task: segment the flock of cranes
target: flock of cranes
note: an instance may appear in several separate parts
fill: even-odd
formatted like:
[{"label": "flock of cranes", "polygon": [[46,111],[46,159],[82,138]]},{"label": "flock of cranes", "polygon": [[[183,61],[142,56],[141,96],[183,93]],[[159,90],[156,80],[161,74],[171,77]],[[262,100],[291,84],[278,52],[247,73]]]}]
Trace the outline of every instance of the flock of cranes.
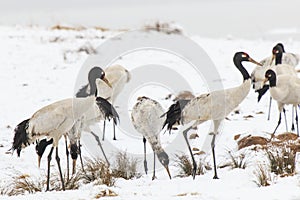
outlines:
[{"label": "flock of cranes", "polygon": [[[299,133],[297,108],[300,102],[300,80],[294,67],[299,63],[299,56],[291,53],[286,53],[282,44],[278,43],[272,50],[272,56],[258,62],[253,59],[245,52],[236,52],[233,58],[233,63],[243,77],[243,81],[240,85],[233,88],[215,91],[197,96],[190,95],[189,98],[179,98],[166,110],[155,100],[145,96],[139,97],[131,112],[131,120],[134,127],[143,137],[144,149],[144,167],[146,174],[148,170],[146,156],[146,141],[150,142],[154,155],[154,169],[152,179],[155,179],[155,155],[164,167],[171,179],[169,168],[169,157],[163,148],[160,141],[160,133],[164,128],[171,132],[175,126],[182,125],[183,129],[182,133],[192,159],[193,167],[192,177],[195,178],[197,166],[187,137],[188,131],[209,120],[213,121],[214,127],[213,132],[207,133],[212,135],[211,147],[214,166],[214,179],[218,179],[215,151],[215,141],[218,134],[220,124],[230,112],[234,110],[247,96],[252,85],[259,95],[259,100],[269,89],[271,98],[277,101],[279,113],[279,121],[273,133],[274,135],[281,121],[281,111],[285,113],[284,106],[291,104],[295,110],[296,116],[297,133]],[[76,161],[79,153],[83,169],[80,145],[81,132],[92,133],[99,142],[99,137],[88,127],[103,120],[103,141],[105,132],[105,120],[112,120],[114,125],[113,134],[113,139],[116,140],[115,127],[120,119],[118,114],[113,105],[116,98],[130,78],[130,72],[120,65],[109,66],[104,70],[99,67],[93,67],[88,73],[88,84],[84,86],[76,93],[76,97],[62,100],[44,107],[37,111],[29,118],[17,125],[14,131],[12,150],[16,150],[19,157],[22,149],[36,142],[36,151],[38,155],[38,165],[47,146],[52,144],[48,157],[47,180],[47,190],[49,190],[50,168],[51,157],[54,149],[56,150],[55,157],[59,171],[63,191],[65,189],[58,152],[58,142],[64,135],[66,145],[67,165],[67,173],[69,177],[69,153],[73,160],[72,175],[76,170]],[[242,62],[251,62],[257,65],[250,76],[248,72],[243,65]],[[69,138],[70,152],[67,144]],[[109,164],[103,149],[104,156]]]}]

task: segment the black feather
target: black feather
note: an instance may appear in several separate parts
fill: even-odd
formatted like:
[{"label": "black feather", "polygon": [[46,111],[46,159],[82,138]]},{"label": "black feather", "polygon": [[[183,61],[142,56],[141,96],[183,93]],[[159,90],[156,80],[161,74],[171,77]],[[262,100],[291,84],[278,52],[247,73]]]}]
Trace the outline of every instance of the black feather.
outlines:
[{"label": "black feather", "polygon": [[170,133],[173,127],[176,123],[180,123],[181,117],[181,113],[183,109],[190,100],[181,99],[177,101],[169,107],[168,111],[161,116],[162,117],[166,115],[166,119],[163,125],[163,126],[162,130],[167,124],[167,131],[168,129]]},{"label": "black feather", "polygon": [[12,151],[17,150],[17,155],[20,156],[20,153],[22,148],[22,144],[26,145],[25,146],[29,145],[28,139],[28,135],[27,130],[29,122],[30,119],[27,119],[18,124],[14,130],[15,136],[14,134],[13,144],[11,149]]},{"label": "black feather", "polygon": [[99,108],[104,114],[105,119],[111,120],[110,119],[112,118],[115,125],[117,125],[117,121],[119,121],[119,116],[117,112],[113,106],[112,104],[111,104],[105,99],[101,97],[97,97],[96,100],[96,104],[97,104]]},{"label": "black feather", "polygon": [[47,146],[53,143],[53,138],[52,138],[49,140],[45,139],[38,141],[35,148],[36,148],[36,153],[41,157],[42,157],[45,150]]},{"label": "black feather", "polygon": [[77,144],[75,143],[70,145],[70,150],[71,158],[74,160],[76,160],[78,156],[79,149]]},{"label": "black feather", "polygon": [[261,87],[261,89],[254,91],[258,93],[258,103],[262,97],[269,89],[269,85],[264,85],[262,89]]}]

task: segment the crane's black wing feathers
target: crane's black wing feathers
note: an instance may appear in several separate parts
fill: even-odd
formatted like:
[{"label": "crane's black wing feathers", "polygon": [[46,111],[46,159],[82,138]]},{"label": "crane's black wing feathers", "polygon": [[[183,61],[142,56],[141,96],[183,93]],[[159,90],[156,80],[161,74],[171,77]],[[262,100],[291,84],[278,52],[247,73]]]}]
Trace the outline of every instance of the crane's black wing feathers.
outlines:
[{"label": "crane's black wing feathers", "polygon": [[162,130],[167,124],[167,131],[168,129],[170,133],[173,127],[176,123],[180,123],[181,117],[181,113],[183,109],[190,100],[181,99],[177,101],[169,107],[168,111],[161,116],[162,117],[166,115],[166,119],[163,125]]},{"label": "crane's black wing feathers", "polygon": [[258,103],[262,97],[269,89],[269,85],[264,85],[261,89],[254,91],[258,93]]},{"label": "crane's black wing feathers", "polygon": [[111,103],[110,103],[105,99],[101,97],[97,97],[96,100],[96,104],[97,104],[99,108],[104,114],[105,119],[111,120],[110,119],[112,118],[115,125],[119,120],[119,116],[117,112]]},{"label": "crane's black wing feathers", "polygon": [[18,157],[19,155],[20,157],[20,153],[22,148],[22,144],[26,145],[25,146],[29,145],[28,139],[28,135],[27,131],[30,119],[27,119],[18,124],[14,130],[15,136],[14,134],[13,144],[11,149],[12,151],[17,150]]}]

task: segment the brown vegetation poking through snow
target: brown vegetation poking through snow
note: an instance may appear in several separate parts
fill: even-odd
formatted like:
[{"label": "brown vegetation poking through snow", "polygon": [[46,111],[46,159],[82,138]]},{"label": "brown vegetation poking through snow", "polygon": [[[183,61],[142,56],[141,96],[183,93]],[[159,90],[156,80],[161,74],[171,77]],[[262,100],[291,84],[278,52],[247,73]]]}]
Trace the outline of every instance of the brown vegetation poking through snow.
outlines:
[{"label": "brown vegetation poking through snow", "polygon": [[269,140],[265,138],[260,136],[253,136],[249,135],[245,137],[244,137],[237,141],[238,145],[238,148],[239,150],[246,147],[253,145],[260,145],[262,146],[267,145],[268,141]]},{"label": "brown vegetation poking through snow", "polygon": [[[240,139],[241,135],[236,135],[234,138],[237,142],[239,150],[248,147],[253,146],[252,150],[262,150],[266,152],[267,157],[269,161],[269,170],[273,173],[282,177],[287,176],[294,175],[295,169],[295,158],[296,152],[300,152],[300,140],[297,135],[293,133],[286,132],[281,134],[277,135],[272,139],[262,137],[258,136],[253,136],[249,135]],[[262,170],[260,169],[259,175],[262,176]],[[263,186],[266,184],[260,184]]]},{"label": "brown vegetation poking through snow", "polygon": [[234,140],[236,140],[238,145],[238,150],[254,145],[264,147],[267,145],[277,146],[281,146],[284,143],[286,146],[286,142],[292,141],[291,142],[289,145],[295,152],[300,151],[300,140],[297,135],[293,133],[286,132],[275,136],[275,139],[265,138],[266,137],[248,135],[242,138],[240,134],[234,136]]}]

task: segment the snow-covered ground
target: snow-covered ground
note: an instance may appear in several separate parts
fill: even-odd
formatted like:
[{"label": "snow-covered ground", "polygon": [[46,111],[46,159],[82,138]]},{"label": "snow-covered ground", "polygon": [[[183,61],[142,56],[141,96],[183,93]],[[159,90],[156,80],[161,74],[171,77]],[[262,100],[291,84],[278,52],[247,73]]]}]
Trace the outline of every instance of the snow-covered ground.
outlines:
[{"label": "snow-covered ground", "polygon": [[[96,48],[108,38],[114,36],[118,32],[111,31],[103,32],[92,29],[77,31],[57,30],[35,27],[19,27],[0,27],[0,62],[1,66],[0,81],[0,90],[2,94],[0,100],[1,119],[0,126],[0,188],[6,187],[15,173],[27,174],[38,179],[46,175],[46,155],[42,161],[41,170],[37,166],[37,158],[33,144],[23,150],[20,157],[8,153],[12,143],[14,127],[23,120],[29,117],[38,109],[55,101],[73,96],[76,79],[81,68],[88,56],[84,51],[79,51],[80,48]],[[274,178],[273,183],[267,187],[258,187],[254,180],[256,179],[254,173],[261,159],[261,154],[253,155],[248,159],[252,160],[246,169],[232,169],[228,168],[218,169],[220,179],[213,181],[213,170],[209,171],[193,180],[192,177],[181,178],[175,177],[179,171],[172,160],[177,152],[188,152],[182,137],[181,149],[174,148],[172,152],[168,152],[171,159],[171,165],[170,169],[173,179],[170,181],[165,171],[159,167],[156,181],[151,181],[151,173],[134,180],[128,180],[118,179],[114,186],[110,188],[118,196],[108,198],[123,199],[199,199],[207,200],[222,199],[232,200],[237,199],[286,199],[293,200],[300,199],[300,180],[295,176],[283,178]],[[271,120],[267,121],[268,94],[258,105],[256,95],[252,89],[247,97],[238,108],[239,112],[230,114],[223,124],[217,143],[216,151],[218,165],[228,161],[228,150],[237,152],[237,146],[234,136],[238,134],[247,134],[267,136],[276,125],[278,112],[276,107],[273,103]],[[242,77],[232,62],[232,58],[235,52],[244,51],[258,61],[271,54],[271,49],[278,41],[266,40],[261,38],[248,40],[236,38],[213,39],[196,36],[190,37],[205,50],[215,65],[221,77],[222,84],[227,88],[239,85],[242,81]],[[0,196],[0,199],[93,199],[105,186],[95,186],[89,184],[81,186],[78,190],[44,192],[16,197]],[[114,61],[130,69],[148,63],[154,59],[161,64],[182,66],[183,70],[185,63],[161,52],[143,51]],[[107,128],[106,140],[103,142],[104,146],[109,143],[136,156],[142,156],[143,150],[141,137],[130,137],[117,131],[117,141],[112,140],[111,128]],[[198,133],[200,137],[192,142],[193,147],[201,148],[208,154],[207,158],[212,164],[208,143],[203,142],[211,124],[207,122],[199,126]],[[133,105],[137,95],[143,94],[159,100],[166,109],[170,103],[163,99],[169,92],[162,90],[150,96],[149,90],[156,88],[146,88],[139,93],[133,94],[129,104]],[[279,41],[284,43],[287,51],[300,53],[300,42],[290,39]],[[175,137],[181,137],[175,134],[171,135],[161,133],[162,142],[165,147],[171,144]],[[91,148],[85,144],[83,138],[83,157],[91,157]],[[60,142],[60,153],[63,164],[65,162],[64,141]],[[245,66],[249,73],[254,69],[254,64],[246,63]],[[204,91],[202,82],[195,93],[199,94]],[[107,152],[111,160],[114,155],[114,151]],[[283,124],[277,132],[284,132],[285,128]],[[52,170],[56,171],[56,165],[53,159]],[[140,162],[139,171],[143,174],[142,162]],[[288,111],[288,121],[291,121],[290,107]]]}]

